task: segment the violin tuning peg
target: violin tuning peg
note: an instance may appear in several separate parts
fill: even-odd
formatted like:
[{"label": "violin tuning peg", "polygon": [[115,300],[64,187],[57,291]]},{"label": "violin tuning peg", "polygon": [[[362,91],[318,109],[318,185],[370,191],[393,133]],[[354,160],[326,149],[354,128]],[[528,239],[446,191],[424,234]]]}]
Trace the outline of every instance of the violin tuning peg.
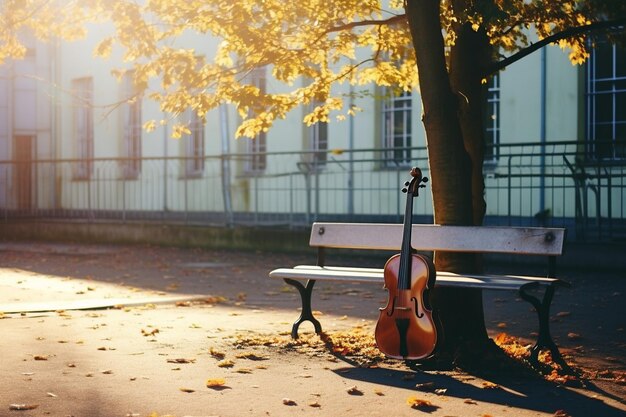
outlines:
[{"label": "violin tuning peg", "polygon": [[407,188],[403,188],[401,191],[404,193],[407,193],[408,192]]},{"label": "violin tuning peg", "polygon": [[405,186],[409,186],[410,184],[409,180],[408,182],[407,180],[404,184]]},{"label": "violin tuning peg", "polygon": [[429,181],[428,177],[423,177],[422,179],[422,183],[423,182],[425,183]]}]

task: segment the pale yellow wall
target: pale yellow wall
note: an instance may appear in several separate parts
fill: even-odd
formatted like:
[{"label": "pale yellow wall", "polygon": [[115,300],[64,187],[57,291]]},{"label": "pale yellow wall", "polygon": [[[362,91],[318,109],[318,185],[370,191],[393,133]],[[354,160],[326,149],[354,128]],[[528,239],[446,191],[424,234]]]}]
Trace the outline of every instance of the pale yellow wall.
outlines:
[{"label": "pale yellow wall", "polygon": [[[541,90],[540,86],[541,74],[541,51],[538,51],[516,62],[501,72],[500,115],[501,143],[506,144],[512,143],[539,142],[541,125]],[[546,48],[546,137],[548,141],[576,140],[578,124],[578,100],[582,98],[578,90],[578,72],[580,68],[571,64],[567,58],[567,54],[557,47],[551,46]]]}]

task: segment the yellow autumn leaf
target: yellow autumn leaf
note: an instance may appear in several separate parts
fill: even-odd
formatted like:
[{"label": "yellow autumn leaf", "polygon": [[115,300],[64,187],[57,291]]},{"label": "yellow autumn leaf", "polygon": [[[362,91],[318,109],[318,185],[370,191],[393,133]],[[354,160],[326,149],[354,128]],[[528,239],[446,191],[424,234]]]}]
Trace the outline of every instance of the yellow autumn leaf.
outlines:
[{"label": "yellow autumn leaf", "polygon": [[206,386],[209,388],[213,388],[220,387],[224,386],[226,382],[225,379],[221,378],[215,378],[213,379],[208,379],[206,382]]},{"label": "yellow autumn leaf", "polygon": [[215,358],[220,360],[225,358],[225,353],[219,351],[213,347],[212,346],[209,350],[210,355]]},{"label": "yellow autumn leaf", "polygon": [[234,361],[230,360],[221,360],[217,365],[218,367],[225,368],[229,368],[234,366]]},{"label": "yellow autumn leaf", "polygon": [[430,401],[419,398],[415,396],[411,396],[406,399],[407,404],[413,408],[415,408],[432,407],[433,405]]}]

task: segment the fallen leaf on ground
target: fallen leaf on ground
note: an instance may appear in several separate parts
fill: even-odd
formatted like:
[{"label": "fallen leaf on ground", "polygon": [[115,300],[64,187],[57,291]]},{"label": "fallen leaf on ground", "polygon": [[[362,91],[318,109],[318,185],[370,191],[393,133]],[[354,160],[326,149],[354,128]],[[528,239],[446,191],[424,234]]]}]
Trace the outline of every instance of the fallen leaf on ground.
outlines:
[{"label": "fallen leaf on ground", "polygon": [[424,383],[419,383],[415,385],[416,389],[420,390],[421,391],[425,391],[430,392],[435,390],[436,388],[434,383],[432,382],[428,382]]},{"label": "fallen leaf on ground", "polygon": [[226,302],[228,299],[224,297],[220,296],[216,296],[212,297],[209,297],[204,299],[203,302],[207,304],[216,304]]},{"label": "fallen leaf on ground", "polygon": [[364,395],[362,394],[364,393],[355,386],[351,386],[347,391],[348,394],[353,395]]},{"label": "fallen leaf on ground", "polygon": [[49,397],[55,398],[58,397],[57,395],[51,392],[47,392],[46,395]]},{"label": "fallen leaf on ground", "polygon": [[252,352],[243,352],[236,355],[235,354],[236,358],[243,359],[253,360],[257,361],[270,359],[268,357],[264,356],[257,355],[256,353]]},{"label": "fallen leaf on ground", "polygon": [[570,415],[568,413],[563,410],[557,410],[554,414],[553,416],[556,417],[570,417]]},{"label": "fallen leaf on ground", "polygon": [[295,401],[288,398],[283,398],[282,401],[283,404],[289,406],[295,406],[298,404]]},{"label": "fallen leaf on ground", "polygon": [[320,408],[321,406],[321,404],[319,402],[315,401],[308,404],[311,407],[316,408]]},{"label": "fallen leaf on ground", "polygon": [[226,383],[224,379],[222,378],[216,378],[212,379],[208,379],[206,382],[206,386],[209,388],[223,387],[225,384]]},{"label": "fallen leaf on ground", "polygon": [[195,363],[196,360],[194,359],[180,358],[176,358],[174,359],[167,359],[167,363],[173,363],[182,364]]},{"label": "fallen leaf on ground", "polygon": [[196,391],[194,389],[186,388],[179,388],[180,391],[187,393],[192,393]]},{"label": "fallen leaf on ground", "polygon": [[415,396],[412,396],[406,399],[407,404],[413,408],[420,408],[433,407],[433,405],[430,401],[422,399],[419,398]]},{"label": "fallen leaf on ground", "polygon": [[48,355],[34,355],[33,358],[34,360],[39,361],[47,361],[49,357]]},{"label": "fallen leaf on ground", "polygon": [[466,399],[465,398],[464,403],[469,404],[478,405],[478,402],[472,399]]},{"label": "fallen leaf on ground", "polygon": [[567,335],[567,337],[571,340],[576,340],[581,338],[581,335],[577,333],[571,332],[570,331]]},{"label": "fallen leaf on ground", "polygon": [[494,383],[488,381],[484,381],[482,384],[483,389],[499,389],[502,388],[498,385]]},{"label": "fallen leaf on ground", "polygon": [[225,353],[219,351],[212,347],[211,347],[209,351],[210,355],[213,357],[217,359],[224,359],[225,355]]},{"label": "fallen leaf on ground", "polygon": [[252,369],[248,368],[240,368],[235,371],[236,372],[242,374],[250,374],[252,373]]},{"label": "fallen leaf on ground", "polygon": [[234,366],[234,361],[230,360],[221,360],[217,365],[218,367],[225,368],[229,368]]},{"label": "fallen leaf on ground", "polygon": [[141,334],[145,337],[149,336],[153,336],[159,333],[161,331],[157,328],[154,329],[150,331],[148,331],[144,329],[141,329]]},{"label": "fallen leaf on ground", "polygon": [[377,390],[374,391],[374,393],[378,396],[383,396],[385,395],[383,391],[377,389]]},{"label": "fallen leaf on ground", "polygon": [[556,314],[557,317],[566,317],[570,315],[572,313],[568,311],[563,311]]},{"label": "fallen leaf on ground", "polygon": [[16,411],[32,410],[37,408],[40,406],[37,404],[10,404],[9,406],[9,410]]}]

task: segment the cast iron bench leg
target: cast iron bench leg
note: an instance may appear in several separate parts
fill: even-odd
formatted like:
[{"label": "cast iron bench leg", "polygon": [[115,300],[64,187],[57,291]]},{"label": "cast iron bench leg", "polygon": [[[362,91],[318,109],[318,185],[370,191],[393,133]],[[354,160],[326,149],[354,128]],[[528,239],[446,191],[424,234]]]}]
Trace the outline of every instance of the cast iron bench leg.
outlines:
[{"label": "cast iron bench leg", "polygon": [[304,286],[300,281],[292,279],[284,278],[284,281],[288,284],[293,286],[299,291],[301,298],[302,308],[300,316],[294,323],[292,327],[291,337],[294,339],[298,339],[298,329],[301,323],[305,321],[310,321],[313,325],[317,334],[320,334],[322,330],[320,322],[312,315],[311,300],[312,291],[316,280],[308,280]]},{"label": "cast iron bench leg", "polygon": [[553,360],[558,364],[566,371],[570,371],[571,368],[565,362],[551,336],[549,326],[549,312],[551,303],[555,289],[553,285],[548,285],[541,301],[537,298],[527,293],[526,290],[532,287],[537,287],[539,283],[529,283],[522,286],[519,291],[521,298],[531,303],[537,312],[539,321],[539,334],[536,343],[531,349],[530,362],[534,365],[539,365],[538,356],[542,348],[546,348],[550,350]]}]

